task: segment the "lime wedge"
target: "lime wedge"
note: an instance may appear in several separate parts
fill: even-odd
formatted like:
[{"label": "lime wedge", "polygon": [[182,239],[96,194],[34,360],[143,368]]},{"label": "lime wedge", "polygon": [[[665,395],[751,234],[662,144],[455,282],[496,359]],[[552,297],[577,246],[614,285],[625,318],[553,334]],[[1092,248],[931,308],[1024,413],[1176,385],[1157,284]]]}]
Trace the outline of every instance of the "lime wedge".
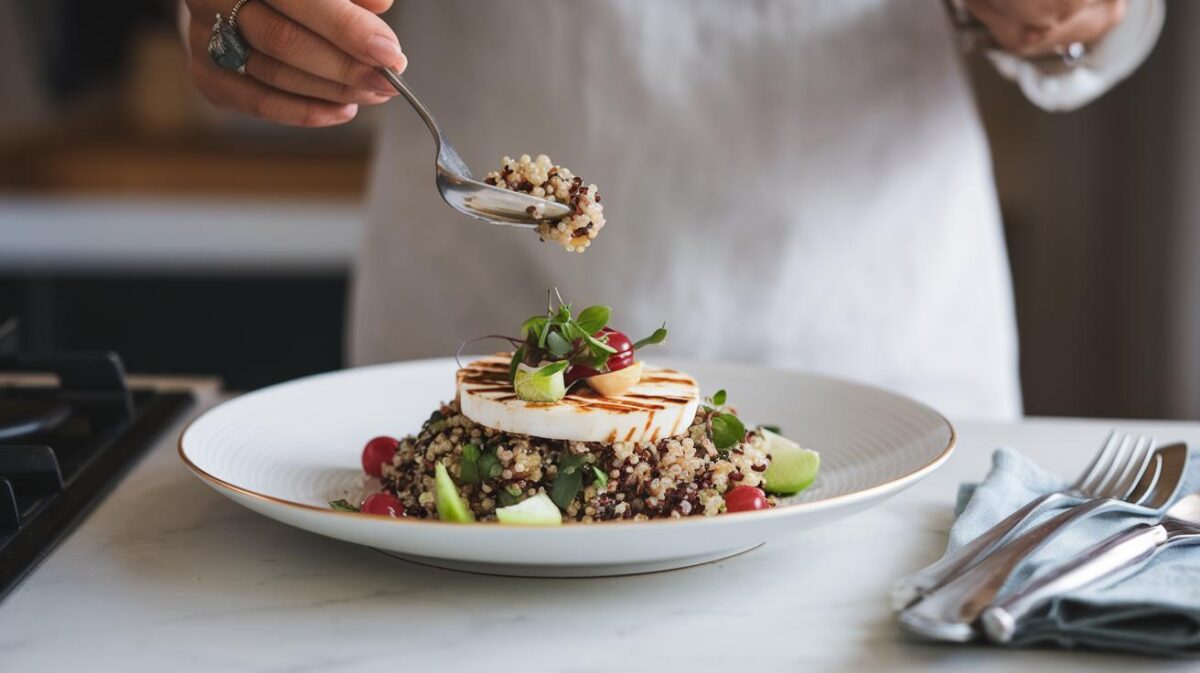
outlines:
[{"label": "lime wedge", "polygon": [[500,524],[532,525],[537,526],[556,526],[562,524],[562,517],[559,510],[550,497],[543,493],[531,497],[515,505],[499,508],[495,511]]},{"label": "lime wedge", "polygon": [[565,362],[553,364],[537,369],[521,364],[515,374],[514,381],[514,388],[518,398],[526,401],[537,402],[554,402],[563,398],[566,393],[564,378]]},{"label": "lime wedge", "polygon": [[766,440],[766,450],[772,458],[763,476],[765,481],[764,490],[770,493],[780,495],[789,495],[797,493],[810,486],[817,476],[821,459],[817,452],[803,448],[793,441],[763,428],[761,432]]},{"label": "lime wedge", "polygon": [[473,514],[459,493],[444,464],[438,462],[435,467],[435,485],[436,507],[439,518],[444,521],[460,523],[473,522],[475,519]]}]

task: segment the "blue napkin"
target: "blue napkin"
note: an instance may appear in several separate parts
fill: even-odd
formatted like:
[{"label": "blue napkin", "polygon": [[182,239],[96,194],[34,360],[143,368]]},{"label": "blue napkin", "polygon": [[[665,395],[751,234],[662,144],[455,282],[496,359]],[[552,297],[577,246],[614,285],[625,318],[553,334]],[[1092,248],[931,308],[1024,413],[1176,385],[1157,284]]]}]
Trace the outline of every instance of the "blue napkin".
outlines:
[{"label": "blue napkin", "polygon": [[[1123,651],[1162,656],[1200,657],[1200,547],[1184,547],[1163,550],[1140,572],[1112,586],[1086,588],[1054,599],[1050,604],[1022,620],[1012,645],[1053,645]],[[1064,487],[1066,480],[1047,472],[1016,451],[1002,447],[994,452],[991,470],[980,484],[965,484],[960,488],[956,521],[951,529],[948,547],[952,550],[982,533],[1034,497]],[[1001,596],[1013,590],[1049,564],[1069,559],[1102,539],[1135,524],[1155,519],[1118,512],[1091,517],[1068,527],[1018,567],[1002,591]],[[1177,497],[1200,491],[1200,451],[1192,448],[1188,471]],[[1027,525],[1033,526],[1057,512],[1047,512]]]}]

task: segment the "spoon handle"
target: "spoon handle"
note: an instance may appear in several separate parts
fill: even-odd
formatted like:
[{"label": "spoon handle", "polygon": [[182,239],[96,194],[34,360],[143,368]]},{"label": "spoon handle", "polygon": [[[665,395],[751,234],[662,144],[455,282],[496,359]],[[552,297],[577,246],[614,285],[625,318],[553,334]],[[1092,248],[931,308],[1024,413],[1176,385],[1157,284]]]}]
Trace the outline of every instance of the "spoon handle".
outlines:
[{"label": "spoon handle", "polygon": [[980,635],[973,625],[984,609],[992,603],[1009,577],[1022,561],[1071,523],[1080,519],[1105,511],[1129,505],[1123,501],[1102,498],[1066,510],[1020,535],[980,562],[932,592],[919,602],[899,613],[900,622],[911,631],[933,639],[963,642],[975,639]]},{"label": "spoon handle", "polygon": [[1079,554],[1076,558],[1051,568],[1020,591],[985,610],[981,618],[985,630],[991,640],[1006,644],[1013,638],[1018,622],[1032,611],[1054,597],[1101,581],[1110,584],[1137,571],[1152,558],[1168,536],[1163,525],[1139,524],[1110,537]]},{"label": "spoon handle", "polygon": [[1037,497],[976,538],[943,556],[940,560],[920,571],[896,581],[891,590],[893,610],[899,611],[908,607],[918,600],[983,558],[1000,544],[1008,540],[1012,534],[1039,513],[1056,506],[1070,497],[1061,492],[1054,492]]},{"label": "spoon handle", "polygon": [[383,67],[378,70],[415,110],[427,126],[434,137],[440,148],[446,140],[433,116],[398,73],[389,67]]}]

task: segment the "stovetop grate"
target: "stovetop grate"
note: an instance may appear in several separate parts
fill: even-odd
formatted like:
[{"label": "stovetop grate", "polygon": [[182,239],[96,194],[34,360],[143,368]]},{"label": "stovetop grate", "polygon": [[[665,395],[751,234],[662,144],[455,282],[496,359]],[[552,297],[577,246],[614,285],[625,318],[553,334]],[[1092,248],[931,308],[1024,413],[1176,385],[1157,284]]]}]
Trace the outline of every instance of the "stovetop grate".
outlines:
[{"label": "stovetop grate", "polygon": [[[0,372],[54,374],[60,385],[51,387],[0,386],[0,411],[8,405],[9,413],[0,413],[0,600],[54,548],[114,485],[156,437],[194,401],[191,393],[128,389],[121,360],[112,353],[76,353],[52,355],[4,355],[0,348]],[[8,338],[0,328],[0,343]]]}]

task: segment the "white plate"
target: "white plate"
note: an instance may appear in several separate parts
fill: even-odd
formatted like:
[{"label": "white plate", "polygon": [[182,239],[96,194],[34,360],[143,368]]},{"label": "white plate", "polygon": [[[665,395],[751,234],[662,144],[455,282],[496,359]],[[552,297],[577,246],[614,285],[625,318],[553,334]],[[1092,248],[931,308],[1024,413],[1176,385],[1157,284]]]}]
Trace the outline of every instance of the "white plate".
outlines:
[{"label": "white plate", "polygon": [[327,502],[359,491],[362,481],[359,452],[367,440],[378,435],[402,436],[414,432],[441,401],[453,398],[455,362],[449,358],[397,363],[328,373],[266,388],[225,402],[196,419],[179,439],[182,461],[208,484],[240,504],[278,521],[337,539],[367,545],[410,560],[449,568],[529,576],[592,576],[625,574],[683,567],[731,556],[781,536],[867,509],[927,475],[948,458],[956,441],[953,427],[932,408],[884,390],[825,377],[744,365],[677,361],[656,362],[691,373],[708,395],[723,387],[746,422],[779,425],[787,436],[822,453],[822,467],[815,485],[772,510],[709,517],[542,528],[395,519],[329,510]]}]

